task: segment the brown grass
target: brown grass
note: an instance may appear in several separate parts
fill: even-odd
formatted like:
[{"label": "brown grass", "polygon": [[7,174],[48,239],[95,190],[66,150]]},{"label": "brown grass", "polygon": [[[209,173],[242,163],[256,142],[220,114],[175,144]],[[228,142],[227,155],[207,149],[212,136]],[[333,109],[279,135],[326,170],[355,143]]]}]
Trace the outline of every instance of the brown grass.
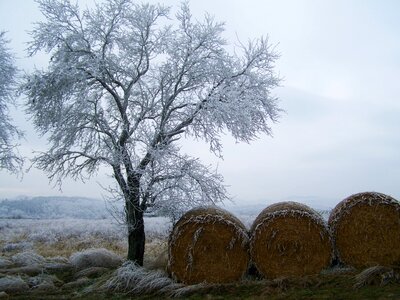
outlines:
[{"label": "brown grass", "polygon": [[155,240],[151,242],[146,242],[145,248],[144,267],[145,267],[151,270],[159,270],[166,271],[168,263],[168,245],[167,241],[163,240]]},{"label": "brown grass", "polygon": [[[32,251],[44,257],[69,257],[74,253],[92,248],[104,248],[113,252],[122,257],[126,257],[127,253],[127,241],[112,241],[108,239],[102,239],[95,236],[92,236],[85,239],[70,237],[52,243],[40,242],[34,242],[31,248],[26,249],[26,251]],[[146,240],[145,249],[144,266],[153,269],[165,270],[167,266],[167,241],[164,239],[151,239]],[[18,249],[1,253],[2,256],[9,257],[21,252],[23,250]],[[25,241],[25,237],[21,235],[22,236],[16,236],[12,241],[17,243]],[[0,242],[0,250],[6,243],[4,242]]]},{"label": "brown grass", "polygon": [[375,267],[370,267],[364,270],[360,273],[355,276],[355,280],[356,282],[353,287],[356,288],[360,288],[366,285],[383,285],[384,277],[385,274],[388,274],[395,271],[392,271],[394,270],[387,267],[379,266],[373,266]]},{"label": "brown grass", "polygon": [[291,276],[297,277],[307,275],[316,274],[330,265],[332,258],[332,243],[328,229],[325,223],[319,215],[312,209],[302,204],[294,202],[284,202],[272,205],[264,209],[256,219],[252,226],[250,238],[250,250],[253,262],[258,270],[267,278],[275,278]]},{"label": "brown grass", "polygon": [[248,238],[245,226],[235,217],[228,212],[219,208],[213,207],[206,207],[192,210],[188,212],[177,222],[172,231],[169,240],[169,270],[172,276],[178,280],[187,284],[193,284],[202,282],[215,283],[226,283],[240,280],[244,275],[247,269],[249,261],[248,246]]},{"label": "brown grass", "polygon": [[379,265],[384,266],[390,266],[400,263],[400,203],[391,197],[380,193],[370,192],[366,192],[353,195],[345,199],[337,205],[331,213],[329,223],[336,246],[336,254],[341,262],[359,268]]}]

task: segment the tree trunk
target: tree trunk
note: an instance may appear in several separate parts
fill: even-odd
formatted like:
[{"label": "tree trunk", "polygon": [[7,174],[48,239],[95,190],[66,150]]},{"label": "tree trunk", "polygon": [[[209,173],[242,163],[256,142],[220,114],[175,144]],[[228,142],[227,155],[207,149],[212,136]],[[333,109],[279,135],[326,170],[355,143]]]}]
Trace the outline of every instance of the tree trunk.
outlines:
[{"label": "tree trunk", "polygon": [[132,261],[136,263],[141,266],[143,266],[144,251],[145,243],[145,234],[144,227],[143,212],[140,208],[137,202],[130,201],[126,201],[127,224],[128,226],[128,254],[127,259]]}]

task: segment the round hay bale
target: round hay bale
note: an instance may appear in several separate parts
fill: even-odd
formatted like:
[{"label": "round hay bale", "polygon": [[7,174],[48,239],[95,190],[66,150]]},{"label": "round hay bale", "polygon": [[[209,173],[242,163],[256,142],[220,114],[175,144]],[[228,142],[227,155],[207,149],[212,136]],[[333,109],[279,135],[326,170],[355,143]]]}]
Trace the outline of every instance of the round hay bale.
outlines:
[{"label": "round hay bale", "polygon": [[264,209],[257,217],[253,223],[251,230],[250,241],[250,251],[253,262],[258,271],[268,278],[276,278],[280,277],[293,276],[297,277],[307,275],[316,274],[330,265],[333,256],[332,241],[327,225],[319,214],[307,206],[296,202],[281,202],[270,206]]},{"label": "round hay bale", "polygon": [[215,207],[202,207],[191,210],[183,215],[173,228],[169,238],[169,257],[168,268],[171,275],[176,279],[186,284],[193,284],[202,282],[215,283],[226,283],[240,280],[247,271],[249,261],[248,244],[248,236],[246,228],[241,221],[225,210]]},{"label": "round hay bale", "polygon": [[337,258],[343,263],[358,268],[368,267],[377,265],[388,266],[400,263],[400,203],[392,197],[384,194],[373,192],[365,192],[352,195],[340,202],[332,211],[328,221],[336,247],[336,252]]}]

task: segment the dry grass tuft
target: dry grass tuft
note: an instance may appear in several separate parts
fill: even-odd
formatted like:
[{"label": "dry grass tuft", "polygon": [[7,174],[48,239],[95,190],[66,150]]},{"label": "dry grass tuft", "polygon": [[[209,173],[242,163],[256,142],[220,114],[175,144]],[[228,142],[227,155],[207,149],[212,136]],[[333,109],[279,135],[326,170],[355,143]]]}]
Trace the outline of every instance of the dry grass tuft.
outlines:
[{"label": "dry grass tuft", "polygon": [[147,269],[156,270],[166,271],[168,263],[168,244],[166,240],[155,239],[155,240],[146,242],[145,247],[144,265]]},{"label": "dry grass tuft", "polygon": [[104,285],[106,289],[117,292],[121,292],[133,294],[163,294],[171,291],[179,287],[183,286],[176,283],[163,272],[159,271],[151,271],[139,266],[132,262],[125,262]]},{"label": "dry grass tuft", "polygon": [[50,244],[41,242],[35,242],[34,247],[35,251],[40,254],[46,257],[55,256],[63,256],[68,257],[72,255],[73,253],[83,251],[89,248],[104,248],[109,250],[121,256],[125,256],[127,252],[127,246],[125,242],[119,241],[111,241],[98,239],[94,236],[83,239],[76,237],[65,238]]},{"label": "dry grass tuft", "polygon": [[11,259],[14,264],[18,266],[32,266],[43,265],[46,261],[44,257],[36,253],[31,251],[26,251],[28,252],[24,252],[18,253],[12,256]]},{"label": "dry grass tuft", "polygon": [[98,249],[89,249],[79,252],[75,253],[71,255],[70,260],[71,264],[78,270],[82,270],[91,267],[95,267],[114,268],[120,266],[122,262],[122,260],[119,256],[112,252],[106,249],[102,248]]},{"label": "dry grass tuft", "polygon": [[5,276],[0,278],[0,291],[3,291],[7,293],[20,293],[29,290],[29,286],[28,285],[21,277],[17,276]]},{"label": "dry grass tuft", "polygon": [[382,286],[387,284],[391,282],[400,283],[400,274],[398,268],[393,268],[382,266],[375,266],[366,269],[354,277],[356,282],[353,287],[357,289],[367,285],[377,285]]}]

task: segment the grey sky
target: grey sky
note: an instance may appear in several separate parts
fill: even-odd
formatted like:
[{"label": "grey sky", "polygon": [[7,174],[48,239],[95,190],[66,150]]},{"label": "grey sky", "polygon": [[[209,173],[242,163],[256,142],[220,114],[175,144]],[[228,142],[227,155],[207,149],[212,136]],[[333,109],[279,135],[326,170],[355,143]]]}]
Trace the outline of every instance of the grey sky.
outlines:
[{"label": "grey sky", "polygon": [[[275,93],[281,98],[281,107],[286,110],[279,123],[273,125],[274,138],[264,136],[250,144],[235,144],[229,136],[224,139],[224,160],[219,160],[208,153],[207,145],[195,142],[186,142],[184,148],[188,153],[199,157],[206,163],[218,164],[218,170],[224,177],[230,193],[237,200],[252,202],[289,199],[310,202],[319,206],[332,206],[350,194],[363,191],[378,191],[400,198],[400,122],[398,116],[400,112],[400,32],[400,1],[288,0],[273,1],[257,0],[242,1],[238,0],[192,0],[190,4],[194,17],[201,18],[205,11],[211,13],[218,20],[226,22],[226,37],[229,42],[245,41],[267,34],[281,55],[276,67],[284,80]],[[21,69],[31,70],[33,66],[42,67],[46,65],[47,57],[43,55],[27,59],[24,50],[29,37],[25,32],[31,28],[31,23],[41,18],[36,3],[30,0],[0,0],[0,30],[8,31],[7,36],[12,41],[10,45],[19,58],[17,62]],[[52,189],[42,171],[33,169],[20,180],[0,170],[0,198],[21,195],[54,195],[60,193],[57,188]],[[84,184],[67,180],[63,186],[63,195],[76,195],[100,198],[102,191],[96,182],[106,185],[109,180],[102,171],[99,176]],[[30,157],[32,150],[45,150],[46,142],[34,133],[22,111],[13,113],[15,121],[26,133],[26,140],[22,141],[21,152]],[[161,1],[165,5],[178,6],[179,0]],[[78,1],[84,4],[92,1]]]}]

